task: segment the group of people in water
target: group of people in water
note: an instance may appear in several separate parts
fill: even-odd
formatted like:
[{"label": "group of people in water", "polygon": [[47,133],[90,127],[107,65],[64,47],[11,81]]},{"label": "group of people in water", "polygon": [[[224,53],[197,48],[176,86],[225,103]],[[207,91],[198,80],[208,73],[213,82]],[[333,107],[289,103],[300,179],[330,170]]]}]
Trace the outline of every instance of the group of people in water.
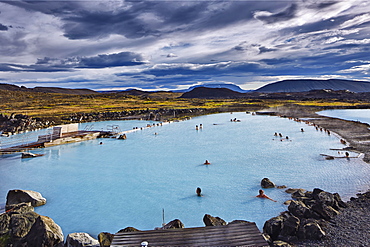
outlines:
[{"label": "group of people in water", "polygon": [[[268,199],[274,202],[278,202],[277,201],[271,198],[264,193],[264,190],[260,189],[259,192],[259,194],[255,197],[266,199]],[[200,187],[197,187],[196,192],[197,196],[202,197],[203,195],[201,193],[202,191]]]},{"label": "group of people in water", "polygon": [[[276,201],[266,195],[262,189],[261,190],[260,188],[259,193],[256,197],[261,198],[268,199],[272,201],[276,202]],[[203,195],[201,193],[202,191],[200,187],[197,187],[196,192],[197,196],[202,197]],[[206,165],[210,165],[211,163],[207,160],[202,164]]]}]

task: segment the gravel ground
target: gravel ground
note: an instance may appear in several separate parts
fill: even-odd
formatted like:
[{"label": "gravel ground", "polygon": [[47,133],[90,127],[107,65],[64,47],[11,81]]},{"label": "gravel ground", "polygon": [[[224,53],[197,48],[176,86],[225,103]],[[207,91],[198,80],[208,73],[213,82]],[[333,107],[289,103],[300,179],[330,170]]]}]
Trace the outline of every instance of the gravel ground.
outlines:
[{"label": "gravel ground", "polygon": [[348,208],[343,209],[340,214],[335,217],[324,230],[327,235],[320,241],[307,241],[298,243],[294,246],[301,247],[361,247],[370,246],[370,191],[363,194],[358,194],[356,198],[352,198],[348,203]]}]

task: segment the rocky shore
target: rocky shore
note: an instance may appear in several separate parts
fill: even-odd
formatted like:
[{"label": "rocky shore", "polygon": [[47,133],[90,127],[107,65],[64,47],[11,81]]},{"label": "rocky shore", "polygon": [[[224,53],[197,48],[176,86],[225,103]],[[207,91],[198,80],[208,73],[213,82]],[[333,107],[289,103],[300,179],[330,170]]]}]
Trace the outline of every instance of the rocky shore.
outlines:
[{"label": "rocky shore", "polygon": [[341,211],[341,213],[334,217],[324,229],[326,236],[319,241],[308,241],[295,243],[295,246],[300,247],[334,247],[332,246],[341,247],[361,247],[370,246],[370,191],[362,194],[358,194],[357,197],[352,197],[348,203],[347,201],[347,208]]},{"label": "rocky shore", "polygon": [[[58,121],[50,121],[46,119],[38,118],[34,118],[27,115],[19,114],[14,113],[10,115],[0,114],[0,134],[7,135],[11,135],[21,133],[27,131],[31,131],[49,127],[60,124],[90,122],[114,120],[129,120],[136,119],[145,120],[162,121],[179,119],[196,116],[222,112],[226,109],[213,108],[215,109],[191,108],[187,108],[185,109],[166,109],[148,110],[150,109],[142,110],[128,110],[117,112],[104,112],[82,113],[74,113],[67,117],[64,117]],[[243,111],[243,108],[238,110]]]}]

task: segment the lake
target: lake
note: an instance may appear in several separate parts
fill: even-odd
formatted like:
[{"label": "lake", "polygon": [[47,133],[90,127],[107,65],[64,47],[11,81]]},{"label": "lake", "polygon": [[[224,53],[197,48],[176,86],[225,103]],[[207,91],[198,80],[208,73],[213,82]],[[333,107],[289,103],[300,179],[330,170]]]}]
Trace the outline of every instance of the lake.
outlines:
[{"label": "lake", "polygon": [[[278,185],[311,190],[318,188],[331,192],[337,192],[346,200],[357,193],[369,190],[370,174],[370,166],[359,159],[345,159],[326,160],[320,154],[339,155],[330,148],[344,148],[337,136],[326,134],[304,123],[273,116],[252,115],[242,112],[216,114],[196,117],[186,121],[166,123],[159,127],[153,122],[133,120],[129,121],[111,121],[80,124],[80,129],[88,128],[105,129],[109,126],[118,125],[122,131],[140,127],[137,131],[128,132],[126,140],[110,139],[100,139],[34,150],[33,152],[45,154],[44,156],[30,159],[21,159],[19,154],[0,156],[0,203],[5,203],[7,192],[11,189],[24,189],[38,191],[48,200],[46,205],[34,209],[37,213],[48,216],[61,226],[65,235],[74,232],[86,232],[95,237],[102,231],[114,233],[130,225],[140,230],[147,230],[162,226],[162,209],[166,223],[174,219],[180,219],[186,227],[204,226],[202,219],[205,214],[222,217],[226,222],[238,219],[254,221],[261,230],[265,221],[288,209],[283,203],[291,197],[282,189],[265,189],[266,194],[279,202],[256,198],[262,178],[268,177]],[[19,140],[31,139],[40,132],[30,132],[10,137]],[[201,187],[203,197],[196,196],[195,189]],[[1,137],[0,141],[5,144],[10,138]],[[275,132],[282,133],[283,138],[273,136]],[[139,129],[153,123],[154,127]],[[210,161],[210,165],[203,164],[206,159]],[[240,121],[229,121],[234,118]]]}]

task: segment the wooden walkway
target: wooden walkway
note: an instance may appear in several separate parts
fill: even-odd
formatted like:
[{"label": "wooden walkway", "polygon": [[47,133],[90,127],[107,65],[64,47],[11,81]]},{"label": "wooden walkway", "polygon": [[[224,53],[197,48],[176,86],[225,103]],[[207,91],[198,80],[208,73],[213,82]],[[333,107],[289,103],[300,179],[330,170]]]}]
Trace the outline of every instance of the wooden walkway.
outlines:
[{"label": "wooden walkway", "polygon": [[214,226],[191,228],[185,228],[161,230],[155,230],[131,232],[123,232],[115,234],[112,242],[111,247],[133,246],[138,247],[143,241],[147,241],[149,243],[148,247],[157,246],[169,246],[174,247],[179,246],[210,246],[214,247],[219,246],[249,246],[258,247],[269,246],[267,242],[264,239],[261,233],[255,223],[241,223],[239,224],[231,224],[223,226]]}]

